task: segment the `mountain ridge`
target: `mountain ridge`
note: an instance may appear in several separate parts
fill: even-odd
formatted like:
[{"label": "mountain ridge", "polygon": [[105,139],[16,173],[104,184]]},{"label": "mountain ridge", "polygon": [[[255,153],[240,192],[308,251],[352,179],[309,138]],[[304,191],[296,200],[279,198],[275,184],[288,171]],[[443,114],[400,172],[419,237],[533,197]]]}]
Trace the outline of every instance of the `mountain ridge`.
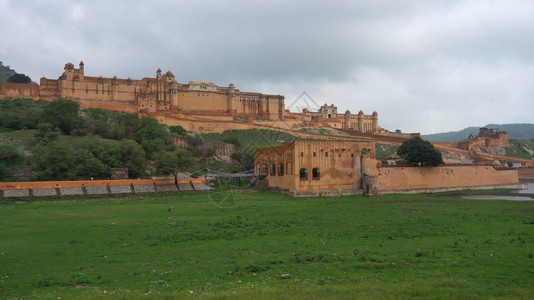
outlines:
[{"label": "mountain ridge", "polygon": [[485,126],[479,127],[468,127],[458,131],[452,131],[434,134],[422,135],[422,138],[429,141],[442,141],[446,142],[459,141],[464,139],[468,139],[469,135],[477,136],[480,128],[495,128],[508,133],[510,139],[520,139],[527,140],[534,139],[534,124],[528,123],[512,123],[510,124],[489,124]]},{"label": "mountain ridge", "polygon": [[6,82],[9,77],[13,75],[17,74],[17,72],[9,67],[10,66],[5,66],[1,60],[0,63],[0,82]]}]

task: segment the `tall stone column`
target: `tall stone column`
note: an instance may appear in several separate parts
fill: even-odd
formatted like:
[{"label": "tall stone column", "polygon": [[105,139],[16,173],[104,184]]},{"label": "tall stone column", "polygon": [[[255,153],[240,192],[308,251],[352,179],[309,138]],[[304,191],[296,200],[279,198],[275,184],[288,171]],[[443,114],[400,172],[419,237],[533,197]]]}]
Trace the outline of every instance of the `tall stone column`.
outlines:
[{"label": "tall stone column", "polygon": [[363,118],[364,120],[364,115],[363,111],[360,110],[358,114],[358,129],[356,129],[362,132],[365,132],[363,121],[364,121]]},{"label": "tall stone column", "polygon": [[235,89],[235,85],[231,83],[228,88],[228,105],[227,109],[228,113],[232,114],[233,116],[234,112],[233,104],[236,98]]},{"label": "tall stone column", "polygon": [[378,130],[378,114],[375,110],[372,115],[372,130],[373,132],[377,132]]}]

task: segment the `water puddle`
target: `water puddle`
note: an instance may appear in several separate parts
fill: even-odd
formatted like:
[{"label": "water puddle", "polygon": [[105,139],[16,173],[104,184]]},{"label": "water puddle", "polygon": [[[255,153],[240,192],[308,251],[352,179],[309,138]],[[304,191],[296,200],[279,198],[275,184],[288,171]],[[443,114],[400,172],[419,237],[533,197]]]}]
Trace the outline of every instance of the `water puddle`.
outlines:
[{"label": "water puddle", "polygon": [[500,194],[498,193],[494,194],[476,195],[465,195],[461,196],[462,199],[483,200],[500,200],[523,201],[534,201],[534,179],[523,179],[519,181],[522,184],[526,184],[528,188],[520,190],[513,190],[509,192]]},{"label": "water puddle", "polygon": [[534,194],[534,182],[531,180],[520,180],[520,183],[526,183],[527,185],[527,189],[520,190],[516,191],[515,192],[519,194]]},{"label": "water puddle", "polygon": [[483,200],[502,200],[521,201],[534,201],[534,199],[530,197],[526,196],[520,196],[500,195],[472,195],[468,196],[462,196],[462,199]]}]

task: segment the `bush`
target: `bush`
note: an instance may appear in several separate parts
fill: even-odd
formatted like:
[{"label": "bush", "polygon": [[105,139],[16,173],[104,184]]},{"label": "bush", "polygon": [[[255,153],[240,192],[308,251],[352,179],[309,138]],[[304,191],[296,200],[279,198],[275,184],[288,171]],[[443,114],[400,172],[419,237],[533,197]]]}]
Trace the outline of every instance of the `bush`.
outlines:
[{"label": "bush", "polygon": [[187,131],[181,126],[171,126],[170,125],[169,130],[172,134],[174,134],[182,136],[187,136]]},{"label": "bush", "polygon": [[31,83],[31,78],[24,74],[14,74],[7,79],[7,82],[14,83]]},{"label": "bush", "polygon": [[233,137],[229,137],[231,138],[226,138],[222,141],[229,144],[232,144],[236,146],[240,147],[241,145],[240,141],[237,138]]}]

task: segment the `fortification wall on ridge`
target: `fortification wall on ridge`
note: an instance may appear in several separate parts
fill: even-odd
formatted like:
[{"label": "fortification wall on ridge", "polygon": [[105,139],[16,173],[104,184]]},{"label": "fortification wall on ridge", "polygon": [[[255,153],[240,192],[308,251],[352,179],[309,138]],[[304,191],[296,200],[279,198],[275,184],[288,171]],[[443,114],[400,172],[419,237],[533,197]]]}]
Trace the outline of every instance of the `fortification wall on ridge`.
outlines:
[{"label": "fortification wall on ridge", "polygon": [[35,100],[39,99],[39,85],[35,84],[16,83],[0,82],[0,99],[8,99],[25,98],[29,98]]}]

